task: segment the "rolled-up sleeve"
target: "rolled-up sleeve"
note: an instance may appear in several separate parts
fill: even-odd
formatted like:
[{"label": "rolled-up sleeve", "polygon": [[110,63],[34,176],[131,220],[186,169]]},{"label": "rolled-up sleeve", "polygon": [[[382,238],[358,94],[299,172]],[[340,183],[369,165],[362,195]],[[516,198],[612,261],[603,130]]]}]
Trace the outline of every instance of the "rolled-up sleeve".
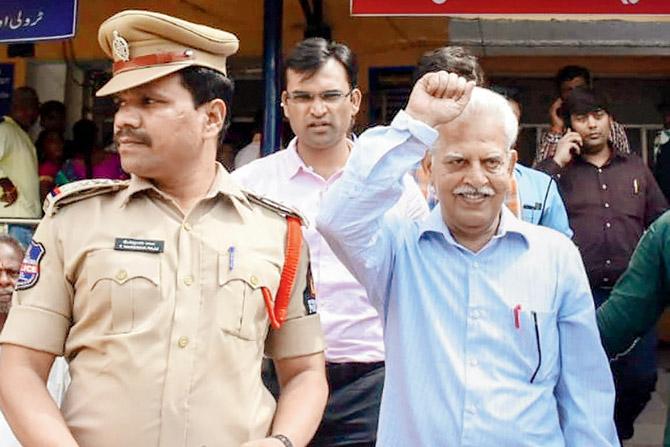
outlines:
[{"label": "rolled-up sleeve", "polygon": [[71,326],[73,287],[65,275],[62,245],[59,242],[57,221],[51,217],[45,217],[35,232],[31,246],[25,257],[21,275],[29,279],[20,280],[13,298],[13,303],[0,338],[0,343],[14,344],[63,356],[65,341]]},{"label": "rolled-up sleeve", "polygon": [[267,356],[276,359],[294,357],[312,354],[323,351],[325,347],[321,325],[316,306],[315,292],[309,266],[310,259],[307,245],[303,242],[299,267],[295,283],[292,289],[286,320],[278,330],[271,329],[265,344],[265,352]]}]

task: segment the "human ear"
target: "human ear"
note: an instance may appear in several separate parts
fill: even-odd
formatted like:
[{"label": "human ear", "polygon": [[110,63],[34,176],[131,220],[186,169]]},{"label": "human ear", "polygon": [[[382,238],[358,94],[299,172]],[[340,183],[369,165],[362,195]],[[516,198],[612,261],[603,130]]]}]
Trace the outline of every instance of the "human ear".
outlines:
[{"label": "human ear", "polygon": [[205,128],[204,132],[206,137],[214,136],[216,138],[224,125],[227,113],[228,113],[226,104],[222,99],[218,98],[212,100],[205,104]]}]

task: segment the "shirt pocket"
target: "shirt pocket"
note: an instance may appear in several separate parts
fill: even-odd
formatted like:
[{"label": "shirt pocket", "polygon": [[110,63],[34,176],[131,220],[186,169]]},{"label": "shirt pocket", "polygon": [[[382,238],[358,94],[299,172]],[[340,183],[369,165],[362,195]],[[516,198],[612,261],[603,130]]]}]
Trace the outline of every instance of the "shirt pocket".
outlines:
[{"label": "shirt pocket", "polygon": [[262,289],[266,288],[272,299],[273,306],[279,282],[280,272],[278,266],[270,262],[249,254],[242,250],[238,250],[234,253],[237,258],[234,263],[230,259],[230,253],[218,255],[218,288],[216,302],[217,319],[221,328],[224,332],[246,340],[264,339],[269,329],[269,320]]},{"label": "shirt pocket", "polygon": [[620,213],[638,220],[642,222],[644,215],[646,204],[646,184],[641,177],[629,176],[631,177],[625,177],[612,185],[615,204],[615,210]]},{"label": "shirt pocket", "polygon": [[110,253],[106,252],[93,252],[87,259],[87,264],[91,299],[98,302],[109,302],[111,309],[111,327],[107,333],[116,334],[127,333],[138,330],[157,312],[161,300],[160,283],[160,258],[155,254],[115,251]]},{"label": "shirt pocket", "polygon": [[[557,365],[558,343],[557,317],[555,312],[551,312],[531,310],[520,310],[518,314],[518,320],[513,316],[514,326],[512,330],[507,332],[511,334],[510,343],[516,353],[521,370],[522,380],[532,383],[539,383],[553,376]],[[510,311],[514,316],[514,310]]]}]

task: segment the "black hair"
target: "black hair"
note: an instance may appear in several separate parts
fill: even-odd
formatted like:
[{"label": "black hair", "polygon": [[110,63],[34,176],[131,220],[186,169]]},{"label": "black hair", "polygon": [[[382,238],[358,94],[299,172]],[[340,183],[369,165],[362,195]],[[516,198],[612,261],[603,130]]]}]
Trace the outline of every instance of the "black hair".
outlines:
[{"label": "black hair", "polygon": [[196,66],[192,66],[178,71],[182,85],[191,93],[195,107],[198,107],[206,103],[215,99],[219,99],[223,100],[226,106],[226,112],[223,126],[218,135],[217,150],[223,146],[227,130],[231,122],[231,107],[234,90],[234,85],[233,81],[222,73],[211,68]]},{"label": "black hair", "polygon": [[578,77],[582,77],[586,81],[586,85],[590,87],[591,85],[591,75],[590,71],[586,68],[582,66],[573,65],[565,66],[558,71],[555,77],[556,86],[559,91],[563,82],[569,81],[573,79]]},{"label": "black hair", "polygon": [[66,107],[62,102],[54,100],[49,100],[40,105],[40,116],[46,116],[55,113],[65,116],[66,112]]},{"label": "black hair", "polygon": [[42,130],[39,134],[37,139],[34,144],[37,152],[38,160],[40,163],[44,161],[44,154],[45,156],[44,146],[46,139],[50,134],[54,134],[58,136],[61,140],[64,146],[65,144],[65,140],[63,136],[60,132],[53,130]]},{"label": "black hair", "polygon": [[585,114],[599,110],[603,110],[609,114],[609,103],[606,97],[596,92],[592,89],[585,87],[575,87],[568,95],[563,103],[561,110],[563,115],[562,117],[566,123],[570,123],[570,117],[574,114]]},{"label": "black hair", "polygon": [[492,85],[488,88],[496,93],[500,94],[502,96],[507,100],[511,100],[519,104],[520,104],[520,92],[518,88],[499,85]]},{"label": "black hair", "polygon": [[85,164],[86,172],[86,178],[93,178],[93,170],[92,155],[96,142],[98,130],[98,126],[94,121],[87,119],[82,119],[73,124],[73,141],[72,143],[74,151],[82,156]]},{"label": "black hair", "polygon": [[413,74],[413,85],[426,74],[432,72],[445,71],[457,74],[462,77],[470,81],[475,81],[477,86],[481,86],[485,83],[484,73],[478,62],[477,58],[464,48],[459,46],[446,46],[426,52],[422,55]]},{"label": "black hair", "polygon": [[339,62],[345,69],[348,79],[349,84],[352,89],[357,86],[358,76],[358,66],[356,57],[352,51],[346,45],[331,41],[318,37],[304,39],[294,47],[288,55],[285,61],[285,75],[288,70],[306,74],[309,78],[332,58]]}]

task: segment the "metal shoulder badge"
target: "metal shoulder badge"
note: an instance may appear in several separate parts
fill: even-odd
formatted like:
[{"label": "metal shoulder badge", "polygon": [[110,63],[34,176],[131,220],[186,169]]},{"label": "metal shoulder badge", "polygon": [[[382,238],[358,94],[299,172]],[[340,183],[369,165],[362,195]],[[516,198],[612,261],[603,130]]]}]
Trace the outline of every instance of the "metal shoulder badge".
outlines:
[{"label": "metal shoulder badge", "polygon": [[278,214],[283,217],[292,216],[299,218],[302,225],[308,225],[308,220],[296,209],[288,205],[272,200],[268,198],[251,192],[247,190],[243,190],[244,193],[251,202],[264,207]]},{"label": "metal shoulder badge", "polygon": [[38,282],[40,275],[40,263],[46,252],[44,246],[40,243],[32,240],[27,250],[23,261],[21,265],[20,271],[16,286],[16,290],[25,290],[31,288]]}]

